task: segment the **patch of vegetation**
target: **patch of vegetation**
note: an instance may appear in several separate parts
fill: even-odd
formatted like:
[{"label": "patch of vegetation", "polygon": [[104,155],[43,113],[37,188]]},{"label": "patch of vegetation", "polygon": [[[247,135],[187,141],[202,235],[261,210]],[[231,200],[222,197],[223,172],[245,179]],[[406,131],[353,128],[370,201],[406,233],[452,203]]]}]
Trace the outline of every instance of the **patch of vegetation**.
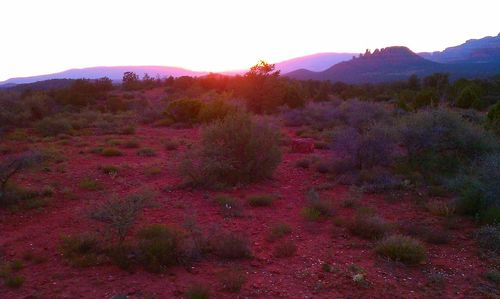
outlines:
[{"label": "patch of vegetation", "polygon": [[199,283],[195,283],[195,284],[190,285],[185,292],[185,297],[188,299],[208,299],[210,296],[210,289],[207,285]]},{"label": "patch of vegetation", "polygon": [[101,253],[102,253],[102,249],[96,236],[92,234],[81,234],[79,235],[73,235],[63,236],[61,239],[60,249],[63,256],[72,266],[79,267],[88,267],[98,265],[102,263],[103,261]]},{"label": "patch of vegetation", "polygon": [[221,231],[215,233],[210,237],[209,242],[211,248],[214,254],[219,257],[225,259],[241,259],[250,258],[252,255],[251,251],[250,242],[246,236],[238,233]]},{"label": "patch of vegetation", "polygon": [[89,177],[86,177],[82,179],[79,184],[80,188],[87,190],[93,191],[102,190],[103,188],[102,184],[97,180],[93,178]]},{"label": "patch of vegetation", "polygon": [[500,246],[498,246],[500,243],[500,224],[496,224],[494,225],[488,225],[483,227],[476,231],[474,236],[478,243],[481,248],[486,251],[492,252],[498,254],[500,253]]},{"label": "patch of vegetation", "polygon": [[389,259],[411,265],[414,265],[422,263],[426,260],[427,256],[425,247],[417,240],[410,237],[405,236],[401,235],[393,235],[388,237],[387,237],[379,242],[376,247],[375,250],[378,254]]},{"label": "patch of vegetation", "polygon": [[108,148],[103,148],[101,152],[101,156],[102,155],[106,157],[112,157],[123,156],[123,152],[116,148],[110,147]]},{"label": "patch of vegetation", "polygon": [[121,145],[125,148],[127,148],[132,149],[137,148],[141,147],[140,146],[139,142],[136,140],[128,140]]},{"label": "patch of vegetation", "polygon": [[167,140],[164,142],[164,146],[166,150],[170,151],[177,150],[179,146],[179,142],[174,140]]},{"label": "patch of vegetation", "polygon": [[276,196],[263,194],[264,195],[255,195],[248,197],[248,204],[253,207],[262,207],[271,206],[275,199],[275,197]]},{"label": "patch of vegetation", "polygon": [[120,169],[116,166],[112,165],[101,165],[103,166],[99,166],[99,168],[103,173],[108,175],[115,176],[118,174],[119,170]]},{"label": "patch of vegetation", "polygon": [[238,293],[247,281],[247,276],[245,272],[241,269],[237,267],[231,267],[227,269],[222,271],[217,274],[218,279],[223,289],[229,292],[234,293]]},{"label": "patch of vegetation", "polygon": [[19,275],[10,275],[6,277],[4,282],[7,287],[17,289],[21,287],[24,283],[25,281],[24,277],[23,277]]},{"label": "patch of vegetation", "polygon": [[390,224],[384,219],[378,216],[372,215],[367,215],[363,213],[358,213],[354,221],[350,224],[349,229],[353,234],[365,239],[379,239],[383,237],[390,232],[391,228]]},{"label": "patch of vegetation", "polygon": [[271,242],[276,241],[274,240],[280,239],[287,235],[291,234],[292,231],[291,226],[285,223],[277,223],[272,225],[267,235],[266,239]]},{"label": "patch of vegetation", "polygon": [[136,219],[141,211],[150,204],[155,195],[151,190],[144,190],[144,191],[121,198],[114,196],[93,210],[90,214],[91,218],[106,223],[116,236],[119,242],[122,243],[128,234],[131,227],[135,222]]},{"label": "patch of vegetation", "polygon": [[221,209],[221,213],[224,218],[241,217],[243,216],[243,207],[239,201],[239,200],[233,197],[226,195],[220,195],[215,198],[215,202],[219,205]]},{"label": "patch of vegetation", "polygon": [[137,151],[137,155],[143,157],[151,157],[156,156],[156,152],[151,148],[143,148]]},{"label": "patch of vegetation", "polygon": [[191,153],[191,157],[187,156],[182,163],[181,172],[192,185],[211,187],[218,186],[233,186],[238,184],[255,182],[270,178],[281,160],[281,153],[279,145],[279,133],[267,123],[253,120],[249,115],[238,113],[240,114],[232,114],[223,120],[215,122],[204,129],[201,148],[198,152]]},{"label": "patch of vegetation", "polygon": [[305,219],[313,221],[323,220],[329,217],[333,214],[333,210],[331,202],[327,200],[321,199],[319,193],[314,189],[309,189],[306,194],[306,207],[302,209],[301,214]]},{"label": "patch of vegetation", "polygon": [[157,273],[162,272],[169,267],[180,263],[183,257],[183,253],[181,245],[182,239],[182,235],[178,230],[171,227],[159,224],[146,226],[137,233],[138,241],[138,248],[139,260],[146,270]]},{"label": "patch of vegetation", "polygon": [[278,258],[283,258],[290,257],[294,256],[297,251],[297,247],[294,241],[290,240],[286,240],[286,241],[281,242],[274,248],[273,255]]}]

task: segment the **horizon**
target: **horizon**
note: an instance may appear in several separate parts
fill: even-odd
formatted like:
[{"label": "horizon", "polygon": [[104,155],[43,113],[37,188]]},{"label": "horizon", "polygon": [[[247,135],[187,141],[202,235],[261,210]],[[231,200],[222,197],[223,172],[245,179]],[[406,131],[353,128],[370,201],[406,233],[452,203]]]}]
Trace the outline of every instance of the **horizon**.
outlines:
[{"label": "horizon", "polygon": [[264,1],[246,2],[232,1],[165,3],[150,1],[140,6],[130,1],[110,1],[103,3],[94,0],[83,2],[46,1],[28,1],[10,2],[4,5],[9,13],[0,19],[0,27],[9,29],[3,35],[3,41],[7,45],[0,56],[0,81],[18,77],[35,76],[75,69],[103,66],[160,66],[177,67],[200,72],[223,72],[247,69],[261,59],[273,63],[320,53],[361,53],[368,49],[384,48],[391,46],[405,46],[417,53],[440,51],[463,43],[467,40],[497,35],[500,27],[500,20],[494,16],[500,5],[491,1],[481,0],[473,6],[463,3],[444,1],[437,3],[424,0],[410,10],[407,4],[387,0],[375,3],[366,1],[359,3],[320,1],[302,3],[298,1],[265,3]]}]

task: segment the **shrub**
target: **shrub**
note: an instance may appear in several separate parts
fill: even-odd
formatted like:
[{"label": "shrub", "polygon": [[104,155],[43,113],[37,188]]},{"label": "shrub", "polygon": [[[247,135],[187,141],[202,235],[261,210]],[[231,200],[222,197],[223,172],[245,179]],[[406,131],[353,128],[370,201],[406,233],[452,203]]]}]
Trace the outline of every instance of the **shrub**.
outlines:
[{"label": "shrub", "polygon": [[79,185],[80,187],[80,188],[92,191],[101,190],[103,187],[101,183],[95,179],[90,177],[85,177],[85,178],[81,180]]},{"label": "shrub", "polygon": [[210,101],[201,106],[198,115],[198,120],[202,122],[207,123],[214,121],[223,119],[230,114],[236,112],[237,110],[236,106],[227,103],[227,100],[221,99],[215,99],[217,100]]},{"label": "shrub", "polygon": [[0,206],[8,201],[12,201],[11,200],[14,194],[7,189],[8,183],[12,177],[22,170],[27,168],[44,160],[45,158],[42,153],[30,151],[9,159],[6,159],[0,162]]},{"label": "shrub", "polygon": [[350,226],[350,231],[354,234],[360,237],[367,239],[379,239],[385,236],[390,230],[390,224],[384,219],[377,216],[362,214],[364,213],[358,213],[354,221]]},{"label": "shrub", "polygon": [[123,142],[123,147],[126,148],[139,148],[140,145],[138,141],[134,140],[129,140],[124,143]]},{"label": "shrub", "polygon": [[157,224],[145,227],[138,232],[138,251],[139,259],[146,269],[151,272],[161,272],[169,267],[177,264],[182,261],[183,254],[181,245],[182,239],[180,232],[175,229],[164,225]]},{"label": "shrub", "polygon": [[222,271],[218,273],[218,279],[223,289],[233,293],[239,292],[247,280],[247,276],[244,271],[237,267],[232,267]]},{"label": "shrub", "polygon": [[499,101],[494,105],[492,106],[487,115],[487,128],[491,129],[495,134],[500,135],[500,101]]},{"label": "shrub", "polygon": [[476,231],[477,232],[473,235],[482,249],[488,251],[498,254],[500,253],[500,246],[497,245],[500,244],[500,224],[493,225],[488,225],[483,227]]},{"label": "shrub", "polygon": [[279,146],[279,135],[277,131],[265,123],[252,120],[248,114],[231,114],[222,121],[218,121],[204,129],[201,149],[193,159],[186,157],[180,170],[183,174],[192,184],[210,186],[210,184],[223,186],[260,181],[271,177],[281,159],[281,154]]},{"label": "shrub", "polygon": [[98,265],[102,262],[101,249],[98,240],[96,236],[92,234],[82,234],[78,235],[71,235],[62,237],[60,247],[61,252],[64,258],[66,258],[72,266],[79,267],[88,267]]},{"label": "shrub", "polygon": [[175,100],[169,103],[164,113],[167,117],[171,119],[175,122],[190,123],[194,123],[198,121],[198,115],[203,104],[201,101],[193,99],[187,99],[183,99]]},{"label": "shrub", "polygon": [[102,149],[102,150],[101,154],[106,157],[112,157],[121,156],[124,154],[121,151],[115,148],[109,147],[111,148],[106,148]]},{"label": "shrub", "polygon": [[336,155],[334,162],[342,161],[343,167],[339,167],[339,163],[334,163],[334,170],[339,173],[352,170],[369,169],[378,166],[387,166],[392,160],[395,143],[395,138],[390,130],[380,125],[375,125],[366,132],[362,133],[351,127],[340,129],[334,132],[332,147]]},{"label": "shrub", "polygon": [[151,157],[156,156],[156,152],[153,149],[149,148],[144,148],[137,151],[137,155],[143,157]]},{"label": "shrub", "polygon": [[450,181],[449,185],[451,189],[458,193],[458,198],[456,202],[457,211],[462,214],[474,216],[482,223],[489,224],[500,223],[500,203],[498,195],[500,192],[500,161],[500,154],[497,153],[482,157],[476,160],[473,165],[456,178]]},{"label": "shrub", "polygon": [[15,288],[15,289],[19,288],[23,285],[25,280],[24,277],[17,275],[10,275],[5,278],[5,285],[10,288]]},{"label": "shrub", "polygon": [[280,258],[290,257],[296,254],[297,248],[297,247],[294,241],[288,240],[278,244],[274,249],[273,254],[275,257]]},{"label": "shrub", "polygon": [[45,118],[36,124],[36,129],[41,135],[46,136],[55,136],[61,134],[70,134],[72,130],[72,125],[67,119],[59,117],[48,117],[50,118]]},{"label": "shrub", "polygon": [[387,257],[393,260],[412,265],[421,263],[426,260],[426,249],[419,241],[407,236],[399,235],[393,235],[386,238],[379,242],[375,249],[378,254],[382,256]]},{"label": "shrub", "polygon": [[114,176],[118,174],[119,170],[120,169],[116,166],[110,165],[104,165],[99,167],[99,169],[105,174]]},{"label": "shrub", "polygon": [[210,241],[210,245],[215,255],[221,258],[228,259],[242,259],[251,257],[250,243],[247,237],[241,234],[236,233],[232,232],[218,232],[212,236]]},{"label": "shrub", "polygon": [[221,209],[221,213],[224,218],[239,217],[243,216],[243,208],[239,201],[235,198],[227,195],[220,195],[215,198],[215,200],[220,207]]},{"label": "shrub", "polygon": [[285,236],[290,234],[292,231],[291,227],[288,224],[284,223],[277,223],[272,225],[268,233],[266,239],[271,242],[272,242]]},{"label": "shrub", "polygon": [[113,230],[118,238],[119,242],[122,243],[128,234],[131,227],[134,223],[139,214],[145,207],[149,205],[154,196],[153,192],[146,189],[145,191],[127,196],[124,198],[113,197],[108,200],[90,212],[91,219],[92,218],[105,223],[109,225],[109,228]]},{"label": "shrub", "polygon": [[188,288],[185,293],[185,297],[188,299],[208,299],[210,296],[210,290],[208,286],[204,284],[196,283],[188,287]]},{"label": "shrub", "polygon": [[309,189],[307,193],[306,192],[306,197],[307,201],[306,206],[301,212],[302,216],[308,220],[321,220],[326,218],[332,215],[332,205],[330,201],[325,200],[321,199],[318,193],[315,189]]},{"label": "shrub", "polygon": [[455,207],[451,204],[443,201],[434,200],[427,203],[426,206],[427,210],[432,214],[438,216],[445,217],[449,217],[453,215],[455,211]]},{"label": "shrub", "polygon": [[439,109],[441,110],[424,111],[420,111],[414,114],[407,115],[401,119],[398,129],[402,142],[408,153],[408,162],[413,169],[432,176],[448,176],[454,174],[459,170],[461,166],[466,165],[475,159],[494,150],[497,146],[492,135],[483,129],[465,120],[457,113]]},{"label": "shrub", "polygon": [[275,200],[275,196],[271,195],[253,195],[255,196],[250,196],[248,199],[248,204],[253,207],[261,207],[270,206],[273,202]]},{"label": "shrub", "polygon": [[169,151],[178,149],[179,145],[180,144],[176,141],[172,140],[166,140],[164,143],[165,149]]}]

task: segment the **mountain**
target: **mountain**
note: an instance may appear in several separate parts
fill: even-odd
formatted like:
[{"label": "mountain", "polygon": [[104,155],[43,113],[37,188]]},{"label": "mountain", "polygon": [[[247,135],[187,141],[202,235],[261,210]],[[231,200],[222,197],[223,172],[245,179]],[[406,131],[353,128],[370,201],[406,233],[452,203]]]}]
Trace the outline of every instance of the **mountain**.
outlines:
[{"label": "mountain", "polygon": [[293,59],[287,60],[281,62],[275,63],[275,67],[283,73],[288,73],[295,70],[300,69],[304,69],[317,72],[322,71],[338,63],[349,60],[354,56],[360,55],[357,53],[319,53],[316,54],[294,58]]},{"label": "mountain", "polygon": [[344,62],[339,63],[321,72],[314,72],[303,69],[298,70],[285,74],[285,76],[302,80],[321,80],[340,81],[348,83],[370,83],[389,82],[401,80],[406,80],[410,75],[415,74],[419,76],[426,76],[438,72],[449,73],[451,81],[462,77],[471,78],[479,78],[491,76],[500,73],[500,60],[491,60],[487,63],[471,61],[464,61],[452,63],[438,63],[424,58],[414,53],[409,49],[405,47],[389,47],[380,50],[376,50],[372,53],[368,53]]},{"label": "mountain", "polygon": [[479,39],[471,39],[460,45],[447,48],[443,51],[418,53],[420,56],[431,61],[442,63],[481,63],[498,62],[500,59],[500,33],[496,36],[490,36]]},{"label": "mountain", "polygon": [[420,74],[439,69],[440,64],[424,59],[405,47],[390,47],[379,50],[376,50],[372,53],[368,53],[344,62],[339,63],[321,72],[313,72],[302,69],[286,74],[286,76],[301,80],[312,79],[320,80],[341,81],[350,83],[375,82],[381,82],[398,80],[409,76],[413,74]]},{"label": "mountain", "polygon": [[141,77],[146,73],[153,77],[159,76],[164,77],[172,76],[176,77],[183,76],[198,76],[205,75],[205,72],[197,72],[175,67],[151,66],[118,66],[114,67],[96,67],[77,69],[72,69],[57,73],[37,76],[16,78],[12,78],[2,82],[0,82],[0,86],[7,84],[20,84],[55,79],[81,79],[79,78],[95,79],[103,77],[107,77],[114,81],[121,81],[124,72],[131,71],[136,73]]}]

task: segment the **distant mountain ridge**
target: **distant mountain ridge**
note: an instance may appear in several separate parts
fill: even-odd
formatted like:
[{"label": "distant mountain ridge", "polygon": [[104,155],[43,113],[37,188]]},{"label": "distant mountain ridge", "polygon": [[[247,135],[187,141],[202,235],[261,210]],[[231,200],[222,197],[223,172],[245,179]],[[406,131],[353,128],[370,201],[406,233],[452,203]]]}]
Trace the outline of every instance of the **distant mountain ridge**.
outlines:
[{"label": "distant mountain ridge", "polygon": [[[471,39],[460,45],[447,48],[440,52],[426,52],[416,54],[406,47],[388,47],[381,50],[376,50],[368,55],[361,55],[354,53],[321,53],[299,57],[275,63],[276,69],[281,71],[282,75],[293,78],[305,80],[313,79],[318,80],[342,81],[348,83],[368,83],[387,82],[405,79],[412,74],[423,76],[438,72],[450,73],[450,78],[455,79],[461,77],[476,78],[487,77],[500,73],[500,33],[496,36],[491,36],[478,39]],[[143,76],[147,72],[151,77],[186,76],[203,76],[209,72],[198,72],[176,67],[152,66],[118,66],[114,67],[97,67],[78,69],[74,69],[52,74],[20,78],[12,78],[0,83],[0,89],[19,84],[55,79],[77,79],[81,78],[94,79],[105,76],[115,81],[121,81],[124,72],[131,71]],[[228,75],[244,74],[246,70],[221,72]]]},{"label": "distant mountain ridge", "polygon": [[186,76],[199,76],[207,74],[207,72],[198,72],[176,67],[152,66],[114,66],[112,67],[95,67],[76,69],[72,69],[57,73],[37,76],[14,78],[9,79],[0,83],[0,85],[11,84],[21,84],[54,79],[78,79],[82,78],[91,79],[95,79],[103,77],[107,77],[114,81],[121,81],[124,72],[131,71],[142,77],[146,73],[152,77],[158,76],[162,77],[175,76],[173,77]]},{"label": "distant mountain ridge", "polygon": [[472,39],[468,40],[463,44],[456,46],[447,48],[442,51],[418,53],[422,57],[435,62],[444,63],[455,63],[472,62],[481,63],[494,62],[500,60],[500,33],[496,36],[490,36],[479,39]]}]

